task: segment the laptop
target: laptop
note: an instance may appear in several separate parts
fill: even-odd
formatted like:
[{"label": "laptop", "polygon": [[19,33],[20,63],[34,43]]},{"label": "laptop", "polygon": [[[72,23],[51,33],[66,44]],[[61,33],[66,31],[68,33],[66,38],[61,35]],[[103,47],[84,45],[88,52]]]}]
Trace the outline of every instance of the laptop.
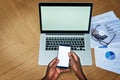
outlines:
[{"label": "laptop", "polygon": [[56,57],[57,57],[58,49],[59,44],[70,44],[71,46],[71,50],[75,52],[80,58],[81,62],[82,65],[86,65],[87,66],[92,65],[91,47],[90,42],[90,33],[89,35],[91,19],[92,9],[92,3],[54,3],[46,2],[48,3],[42,2],[44,3],[39,3],[39,7],[40,25],[40,40],[39,57],[38,64],[41,65],[48,65],[49,62]]}]

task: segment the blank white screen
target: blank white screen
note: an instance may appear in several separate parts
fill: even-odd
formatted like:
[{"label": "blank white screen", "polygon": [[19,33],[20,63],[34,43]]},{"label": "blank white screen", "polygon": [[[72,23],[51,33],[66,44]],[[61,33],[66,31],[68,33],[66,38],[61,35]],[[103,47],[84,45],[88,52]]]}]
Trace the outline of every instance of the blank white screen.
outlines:
[{"label": "blank white screen", "polygon": [[88,31],[89,22],[90,12],[90,7],[88,6],[89,7],[83,6],[74,6],[76,7],[68,6],[70,7],[66,6],[68,7],[64,6],[66,7],[61,6],[63,7],[59,6],[42,6],[41,9],[42,27],[42,30],[47,30],[51,31],[49,30],[53,31],[57,30],[58,31],[81,31],[85,30],[83,31]]}]

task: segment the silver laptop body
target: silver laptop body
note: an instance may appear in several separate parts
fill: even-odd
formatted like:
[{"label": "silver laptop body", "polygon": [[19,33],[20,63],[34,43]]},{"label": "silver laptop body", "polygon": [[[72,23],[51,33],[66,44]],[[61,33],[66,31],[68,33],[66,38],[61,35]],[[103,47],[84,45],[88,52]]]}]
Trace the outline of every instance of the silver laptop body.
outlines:
[{"label": "silver laptop body", "polygon": [[[39,7],[40,21],[40,31],[41,29],[40,38],[40,42],[39,55],[38,64],[41,65],[48,65],[48,64],[53,58],[57,57],[58,49],[58,45],[61,44],[70,44],[72,47],[72,51],[76,52],[76,54],[80,57],[81,63],[82,65],[86,65],[87,66],[92,65],[91,47],[90,42],[90,37],[89,33],[90,29],[91,16],[92,12],[92,3],[39,3]],[[51,40],[55,39],[55,41],[54,42]],[[80,40],[84,40],[83,44],[82,41]],[[64,41],[59,41],[61,40],[66,40]],[[80,43],[79,45],[76,43]],[[75,41],[72,41],[73,40]],[[56,46],[53,46],[54,45]],[[80,45],[82,46],[79,46]]]}]

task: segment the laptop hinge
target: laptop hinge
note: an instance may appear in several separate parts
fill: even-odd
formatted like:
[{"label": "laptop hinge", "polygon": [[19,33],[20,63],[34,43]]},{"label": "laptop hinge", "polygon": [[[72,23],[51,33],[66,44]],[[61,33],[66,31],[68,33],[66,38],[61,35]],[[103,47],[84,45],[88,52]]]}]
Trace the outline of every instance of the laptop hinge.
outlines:
[{"label": "laptop hinge", "polygon": [[46,35],[84,35],[84,33],[46,33]]}]

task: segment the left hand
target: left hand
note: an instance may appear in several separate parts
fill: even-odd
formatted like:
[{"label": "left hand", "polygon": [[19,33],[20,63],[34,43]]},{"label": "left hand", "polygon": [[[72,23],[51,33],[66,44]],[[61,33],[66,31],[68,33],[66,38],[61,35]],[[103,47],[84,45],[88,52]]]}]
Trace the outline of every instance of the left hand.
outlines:
[{"label": "left hand", "polygon": [[56,58],[54,58],[48,65],[46,74],[44,78],[41,80],[56,80],[60,74],[60,73],[69,71],[69,69],[61,69],[56,67],[59,62],[60,61]]}]

